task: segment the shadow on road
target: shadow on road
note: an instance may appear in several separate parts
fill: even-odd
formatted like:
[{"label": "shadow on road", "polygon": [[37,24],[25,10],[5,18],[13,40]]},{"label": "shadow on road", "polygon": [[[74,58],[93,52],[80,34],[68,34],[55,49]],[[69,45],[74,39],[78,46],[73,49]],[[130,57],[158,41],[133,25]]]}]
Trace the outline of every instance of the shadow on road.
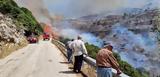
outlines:
[{"label": "shadow on road", "polygon": [[71,71],[61,71],[58,73],[70,74],[75,74],[75,72]]},{"label": "shadow on road", "polygon": [[60,62],[58,63],[65,64],[70,64],[67,62]]},{"label": "shadow on road", "polygon": [[73,69],[75,67],[69,67],[69,69]]}]

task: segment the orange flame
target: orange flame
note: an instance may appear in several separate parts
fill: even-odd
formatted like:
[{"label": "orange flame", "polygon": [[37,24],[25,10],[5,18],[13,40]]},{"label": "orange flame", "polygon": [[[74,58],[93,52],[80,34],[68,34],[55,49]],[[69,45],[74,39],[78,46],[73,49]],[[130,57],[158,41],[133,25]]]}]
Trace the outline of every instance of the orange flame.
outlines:
[{"label": "orange flame", "polygon": [[59,37],[58,33],[54,31],[53,27],[47,24],[46,24],[43,29],[45,33],[48,33],[53,39],[57,39],[58,41]]}]

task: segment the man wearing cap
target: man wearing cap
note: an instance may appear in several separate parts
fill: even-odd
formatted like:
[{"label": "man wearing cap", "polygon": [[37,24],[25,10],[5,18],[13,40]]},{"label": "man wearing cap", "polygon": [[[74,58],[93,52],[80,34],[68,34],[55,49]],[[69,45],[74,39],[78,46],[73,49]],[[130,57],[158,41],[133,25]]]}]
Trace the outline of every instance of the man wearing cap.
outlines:
[{"label": "man wearing cap", "polygon": [[118,62],[117,61],[115,57],[114,57],[112,52],[113,46],[109,45],[105,45],[104,48],[103,48],[100,50],[99,51],[97,55],[96,56],[97,73],[97,77],[113,77],[112,74],[112,70],[111,69],[113,68],[117,70],[117,75],[120,75],[121,73]]}]

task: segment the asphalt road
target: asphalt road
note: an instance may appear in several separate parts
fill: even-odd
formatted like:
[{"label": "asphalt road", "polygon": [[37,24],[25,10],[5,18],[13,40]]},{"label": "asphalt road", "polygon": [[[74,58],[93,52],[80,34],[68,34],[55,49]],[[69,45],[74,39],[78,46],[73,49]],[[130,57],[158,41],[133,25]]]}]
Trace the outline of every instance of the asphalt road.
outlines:
[{"label": "asphalt road", "polygon": [[[40,41],[39,43],[35,44],[30,44],[22,49],[18,50],[14,52],[10,55],[3,59],[0,59],[0,77],[77,77],[77,74],[73,73],[70,68],[69,70],[68,68],[68,64],[67,64],[65,59],[62,54],[55,45],[54,45],[49,41]],[[78,77],[80,77],[79,75]]]}]

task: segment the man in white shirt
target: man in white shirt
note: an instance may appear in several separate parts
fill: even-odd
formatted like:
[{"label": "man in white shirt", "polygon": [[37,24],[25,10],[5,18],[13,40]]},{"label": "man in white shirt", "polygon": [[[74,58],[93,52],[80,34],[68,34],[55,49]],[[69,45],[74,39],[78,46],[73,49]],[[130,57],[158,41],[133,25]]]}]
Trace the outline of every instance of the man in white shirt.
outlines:
[{"label": "man in white shirt", "polygon": [[73,71],[77,73],[79,73],[81,71],[81,67],[83,62],[83,56],[84,54],[87,55],[87,51],[85,45],[85,43],[83,42],[81,37],[79,36],[78,35],[77,40],[76,39],[73,43],[73,50],[75,59],[74,66],[74,70]]}]

